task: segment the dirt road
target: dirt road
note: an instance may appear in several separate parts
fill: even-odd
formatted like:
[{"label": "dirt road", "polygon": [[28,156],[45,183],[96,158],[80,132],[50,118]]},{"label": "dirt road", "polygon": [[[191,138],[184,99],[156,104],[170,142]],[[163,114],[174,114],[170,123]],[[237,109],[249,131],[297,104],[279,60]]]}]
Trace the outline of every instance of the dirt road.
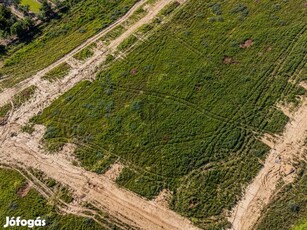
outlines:
[{"label": "dirt road", "polygon": [[289,123],[287,124],[281,137],[275,138],[275,140],[266,140],[272,148],[265,162],[264,166],[257,176],[247,188],[243,198],[234,209],[231,218],[228,220],[233,223],[233,230],[248,230],[253,229],[253,227],[256,223],[263,209],[270,201],[272,197],[277,191],[277,185],[280,180],[283,179],[285,183],[291,183],[295,175],[295,168],[291,165],[296,159],[300,159],[304,153],[304,142],[307,136],[307,99],[305,98],[302,106],[292,115]]},{"label": "dirt road", "polygon": [[34,168],[42,171],[49,177],[70,187],[79,199],[93,204],[114,217],[134,227],[145,229],[181,229],[185,230],[196,229],[189,221],[172,211],[162,206],[157,205],[154,201],[149,201],[127,190],[120,188],[113,182],[105,176],[96,174],[75,166],[61,154],[49,154],[45,152],[39,142],[44,132],[44,128],[36,127],[37,129],[31,136],[20,131],[22,125],[26,124],[29,119],[48,106],[55,99],[71,88],[81,80],[94,78],[98,68],[104,61],[109,51],[115,50],[119,44],[143,25],[150,22],[171,0],[160,0],[154,6],[150,7],[147,15],[129,28],[125,33],[101,50],[95,51],[94,55],[85,62],[75,66],[69,74],[64,79],[54,82],[49,82],[41,79],[42,76],[56,66],[69,60],[76,53],[89,44],[97,40],[111,29],[129,17],[144,1],[139,2],[125,17],[118,22],[112,25],[111,28],[104,31],[89,40],[84,44],[52,65],[41,71],[31,78],[25,81],[14,88],[2,92],[0,96],[2,105],[6,103],[19,91],[31,85],[36,85],[38,88],[33,97],[26,103],[11,113],[6,125],[0,128],[0,158],[2,163],[23,168]]}]

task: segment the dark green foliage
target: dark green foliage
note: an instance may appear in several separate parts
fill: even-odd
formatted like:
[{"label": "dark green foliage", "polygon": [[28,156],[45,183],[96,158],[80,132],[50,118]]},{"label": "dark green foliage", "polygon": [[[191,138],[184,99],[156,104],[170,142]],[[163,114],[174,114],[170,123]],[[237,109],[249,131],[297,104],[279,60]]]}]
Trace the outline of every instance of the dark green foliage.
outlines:
[{"label": "dark green foliage", "polygon": [[10,35],[11,33],[11,28],[13,24],[17,21],[16,17],[14,16],[8,8],[4,7],[4,5],[0,4],[0,38],[4,38]]},{"label": "dark green foliage", "polygon": [[55,13],[54,12],[51,5],[47,0],[43,0],[41,5],[40,12],[41,10],[42,17],[44,20],[48,20],[53,17]]}]

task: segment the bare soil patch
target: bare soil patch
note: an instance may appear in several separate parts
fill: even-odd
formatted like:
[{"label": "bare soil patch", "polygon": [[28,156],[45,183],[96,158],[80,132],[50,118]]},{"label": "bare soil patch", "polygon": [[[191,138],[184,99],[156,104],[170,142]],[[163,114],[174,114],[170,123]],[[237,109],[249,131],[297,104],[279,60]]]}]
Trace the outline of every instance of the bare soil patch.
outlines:
[{"label": "bare soil patch", "polygon": [[17,192],[17,195],[20,197],[25,197],[27,195],[31,188],[32,187],[30,183],[26,183],[25,185],[20,188]]},{"label": "bare soil patch", "polygon": [[106,177],[112,181],[115,181],[118,177],[124,168],[124,165],[120,163],[116,163],[114,164],[113,164],[109,170],[104,174]]},{"label": "bare soil patch", "polygon": [[248,48],[253,45],[253,40],[251,39],[247,39],[247,40],[240,44],[240,48],[246,49],[247,48]]},{"label": "bare soil patch", "polygon": [[236,63],[233,58],[228,56],[224,56],[223,61],[224,64],[228,65]]},{"label": "bare soil patch", "polygon": [[163,189],[159,194],[153,201],[157,204],[168,208],[169,204],[169,203],[171,200],[173,195],[171,191],[167,189]]}]

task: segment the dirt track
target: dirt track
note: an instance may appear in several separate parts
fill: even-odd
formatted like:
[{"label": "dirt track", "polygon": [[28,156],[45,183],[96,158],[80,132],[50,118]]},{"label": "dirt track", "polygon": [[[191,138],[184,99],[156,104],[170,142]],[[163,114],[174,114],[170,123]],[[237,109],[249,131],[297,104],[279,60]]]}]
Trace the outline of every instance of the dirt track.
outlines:
[{"label": "dirt track", "polygon": [[31,136],[20,131],[21,126],[27,123],[29,119],[48,106],[55,99],[71,88],[81,80],[94,78],[98,68],[104,61],[109,51],[115,50],[120,43],[143,25],[150,22],[163,8],[174,0],[160,0],[154,6],[150,7],[147,15],[129,28],[128,30],[102,50],[96,50],[93,56],[83,63],[76,65],[68,75],[63,79],[52,83],[47,81],[41,80],[41,77],[59,64],[69,61],[74,55],[89,44],[96,41],[116,26],[124,21],[141,5],[146,1],[141,1],[129,11],[129,13],[109,28],[103,31],[55,63],[11,89],[8,89],[0,94],[1,101],[0,106],[8,102],[19,91],[31,85],[36,85],[38,89],[31,100],[20,107],[11,113],[6,125],[0,128],[0,158],[2,163],[26,169],[31,167],[42,171],[49,177],[70,187],[78,199],[92,203],[112,216],[134,227],[145,229],[197,229],[186,219],[166,208],[158,205],[155,202],[146,200],[127,190],[120,188],[104,175],[98,175],[75,166],[61,154],[51,154],[45,153],[39,142],[44,132],[44,128],[37,126],[35,131]]},{"label": "dirt track", "polygon": [[305,98],[301,107],[291,116],[290,121],[285,128],[282,136],[271,140],[266,139],[263,141],[272,147],[272,148],[265,162],[264,166],[257,176],[247,188],[243,198],[234,209],[231,218],[228,220],[233,223],[233,230],[249,230],[253,228],[261,214],[261,212],[265,206],[269,203],[272,197],[277,191],[277,184],[282,179],[286,184],[292,182],[295,176],[295,169],[291,164],[297,159],[301,159],[304,153],[304,144],[307,134],[307,99]]}]

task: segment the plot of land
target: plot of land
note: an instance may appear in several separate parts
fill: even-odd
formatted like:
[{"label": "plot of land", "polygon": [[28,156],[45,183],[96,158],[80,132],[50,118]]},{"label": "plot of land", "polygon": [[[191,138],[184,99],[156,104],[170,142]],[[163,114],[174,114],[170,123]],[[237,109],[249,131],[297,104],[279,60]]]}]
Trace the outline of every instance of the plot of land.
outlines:
[{"label": "plot of land", "polygon": [[[53,68],[51,76],[59,76],[65,80],[45,83],[53,88],[44,90],[44,85],[39,85],[40,94],[36,94],[28,106],[21,107],[10,118],[10,124],[3,131],[2,159],[10,163],[22,159],[24,165],[39,168],[72,187],[79,193],[125,219],[127,223],[145,228],[172,228],[179,225],[184,229],[194,228],[189,222],[164,207],[156,206],[159,196],[166,200],[163,205],[190,219],[194,224],[204,229],[219,229],[230,227],[227,215],[241,197],[243,188],[252,181],[263,166],[267,154],[273,145],[268,140],[264,143],[260,140],[264,135],[273,137],[282,132],[289,119],[277,106],[282,102],[298,105],[307,92],[299,84],[305,77],[307,37],[306,26],[301,20],[306,17],[306,11],[302,7],[303,1],[277,3],[270,1],[257,1],[241,4],[234,1],[210,3],[199,0],[191,0],[168,18],[157,17],[148,28],[149,37],[135,32],[151,15],[160,11],[165,1],[161,0],[154,12],[126,30],[119,38],[112,41],[109,49],[121,58],[111,60],[111,64],[105,67],[95,80],[81,82],[56,100],[41,113],[37,113],[63,91],[58,86],[68,88],[87,76],[93,74],[93,69],[101,64],[107,53],[80,54],[87,63],[73,68],[69,76],[65,70]],[[94,172],[89,172],[75,166],[56,155],[44,154],[38,144],[39,138],[22,134],[10,135],[16,128],[16,123],[22,124],[35,114],[31,122],[46,125],[44,146],[53,152],[61,149],[69,141],[77,146],[75,155],[84,168]],[[105,172],[117,184],[153,201],[143,199],[126,190],[120,189],[103,176]],[[296,154],[295,143],[291,143],[293,133],[288,133],[290,142],[280,144],[289,146],[291,156]],[[300,131],[299,141],[306,129],[295,122]],[[306,108],[301,107],[300,113],[305,120]],[[6,115],[9,108],[5,107],[1,113]],[[112,170],[118,163],[120,170]],[[120,48],[123,53],[116,53],[116,48]]]},{"label": "plot of land", "polygon": [[[172,209],[190,218],[195,223],[204,228],[217,228],[227,225],[225,211],[230,210],[239,198],[243,187],[247,185],[260,169],[269,147],[259,141],[263,133],[279,134],[289,119],[275,105],[282,100],[298,103],[295,96],[306,94],[305,90],[296,85],[303,78],[299,73],[305,65],[304,59],[307,36],[305,23],[301,23],[301,18],[305,16],[304,10],[298,6],[304,2],[284,2],[278,7],[270,1],[252,2],[247,4],[223,3],[209,4],[203,1],[190,1],[170,22],[163,24],[158,32],[140,45],[123,60],[117,62],[99,75],[98,79],[92,83],[83,82],[57,100],[38,117],[34,120],[47,126],[45,137],[50,149],[57,149],[68,140],[76,139],[79,146],[76,153],[78,158],[87,169],[102,173],[117,160],[126,165],[116,183],[152,200],[164,189],[169,189],[174,194],[171,204]],[[233,66],[223,62],[225,56],[233,58],[236,62]],[[245,49],[239,46],[252,40]]]}]

